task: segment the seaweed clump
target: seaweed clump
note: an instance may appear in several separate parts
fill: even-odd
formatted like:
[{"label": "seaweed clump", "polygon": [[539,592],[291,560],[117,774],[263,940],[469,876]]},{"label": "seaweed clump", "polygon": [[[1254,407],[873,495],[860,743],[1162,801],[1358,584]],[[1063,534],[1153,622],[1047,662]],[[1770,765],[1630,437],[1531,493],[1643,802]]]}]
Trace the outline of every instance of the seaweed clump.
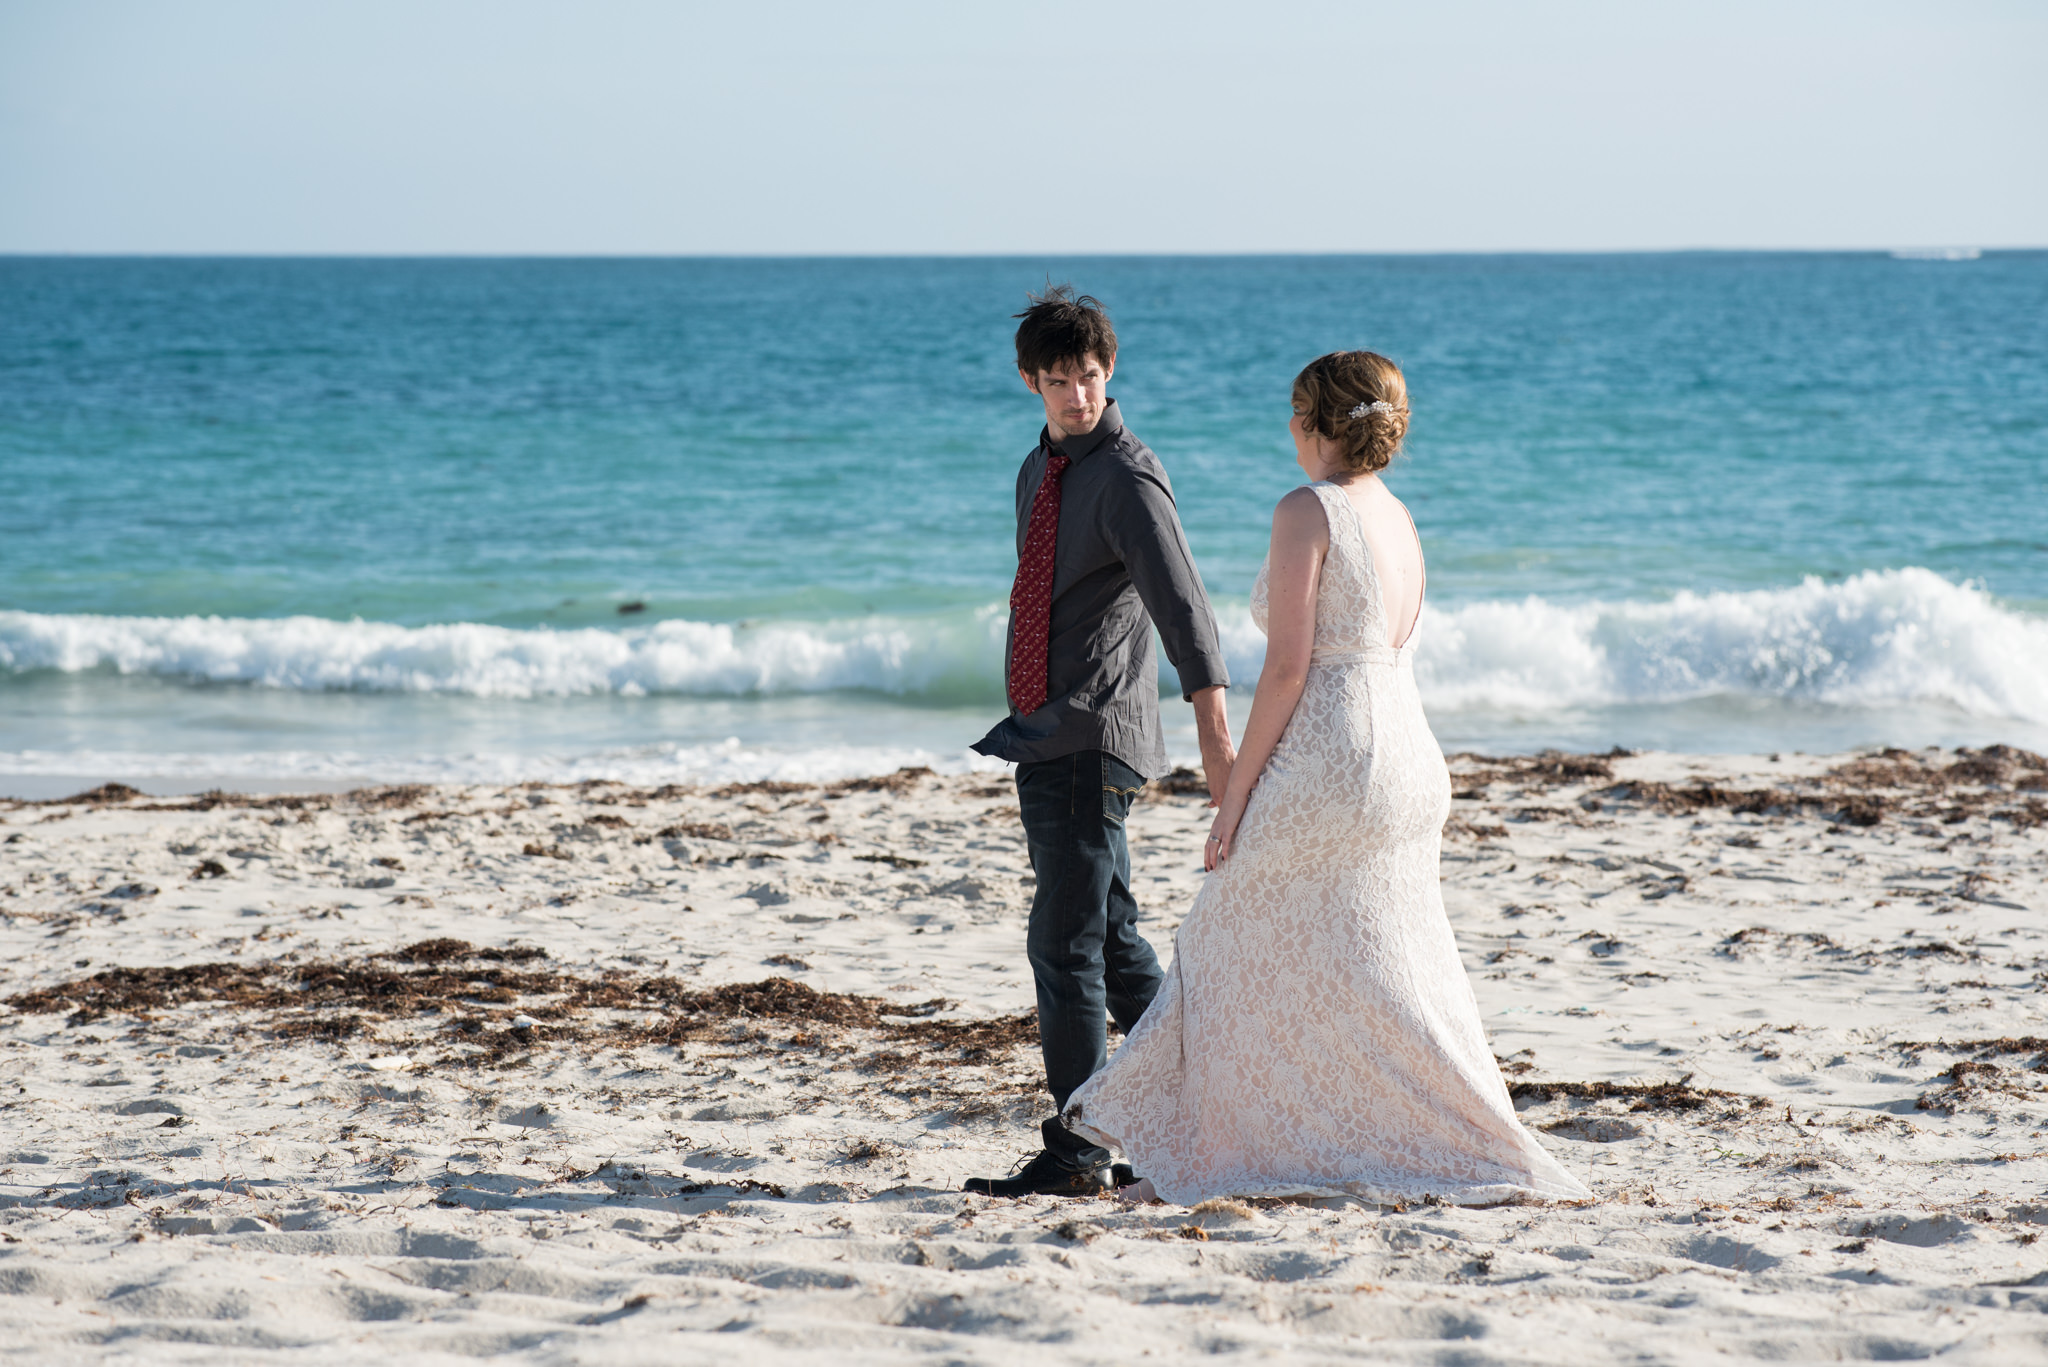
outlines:
[{"label": "seaweed clump", "polygon": [[1672,1111],[1679,1112],[1697,1111],[1715,1102],[1748,1101],[1753,1106],[1760,1100],[1724,1090],[1691,1087],[1687,1079],[1676,1082],[1642,1084],[1595,1082],[1522,1081],[1510,1085],[1511,1099],[1543,1103],[1559,1097],[1586,1100],[1628,1100],[1632,1112]]},{"label": "seaweed clump", "polygon": [[2048,790],[2048,758],[2002,743],[1981,749],[1911,751],[1889,748],[1837,765],[1814,777],[1765,788],[1745,789],[1709,783],[1674,784],[1640,779],[1618,783],[1590,795],[1591,800],[1629,803],[1670,815],[1689,815],[1711,808],[1768,816],[1818,815],[1846,827],[1873,827],[1894,816],[1956,824],[1975,816],[1990,816],[2023,829],[2048,823],[2048,803],[2030,794]]},{"label": "seaweed clump", "polygon": [[[74,1026],[119,1013],[148,1018],[163,1011],[204,1003],[254,1015],[275,1040],[343,1039],[362,1034],[380,1022],[439,1015],[451,1045],[471,1051],[442,1061],[484,1064],[549,1045],[586,1041],[627,1047],[671,1045],[716,1038],[789,1050],[819,1050],[853,1033],[912,1048],[905,1062],[986,1066],[1038,1038],[1035,1013],[967,1021],[934,1019],[955,1004],[941,997],[907,1004],[863,995],[824,992],[783,976],[698,989],[670,976],[553,969],[538,946],[484,947],[440,937],[356,960],[115,967],[11,997],[8,1004],[29,1015],[68,1011]],[[603,1019],[599,1012],[631,1013],[637,1020]]]}]

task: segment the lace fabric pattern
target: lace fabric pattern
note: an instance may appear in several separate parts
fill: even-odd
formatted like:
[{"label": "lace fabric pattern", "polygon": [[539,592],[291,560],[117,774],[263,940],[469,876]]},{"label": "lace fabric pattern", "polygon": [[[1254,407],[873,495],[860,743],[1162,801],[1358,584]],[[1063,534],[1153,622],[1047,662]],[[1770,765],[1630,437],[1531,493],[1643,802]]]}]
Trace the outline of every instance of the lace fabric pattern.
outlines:
[{"label": "lace fabric pattern", "polygon": [[[1176,955],[1158,997],[1109,1063],[1072,1096],[1065,1116],[1073,1130],[1121,1150],[1164,1199],[1187,1206],[1217,1196],[1352,1195],[1381,1202],[1433,1197],[1467,1205],[1525,1198],[1583,1200],[1591,1196],[1517,1120],[1444,911],[1439,880],[1440,835],[1451,803],[1448,769],[1424,715],[1412,668],[1414,639],[1390,648],[1381,586],[1355,510],[1340,487],[1312,484],[1328,518],[1331,545],[1318,588],[1313,655],[1301,699],[1251,797],[1229,861],[1206,880],[1176,938]],[[1251,607],[1261,631],[1267,624],[1266,568],[1260,568]]]}]

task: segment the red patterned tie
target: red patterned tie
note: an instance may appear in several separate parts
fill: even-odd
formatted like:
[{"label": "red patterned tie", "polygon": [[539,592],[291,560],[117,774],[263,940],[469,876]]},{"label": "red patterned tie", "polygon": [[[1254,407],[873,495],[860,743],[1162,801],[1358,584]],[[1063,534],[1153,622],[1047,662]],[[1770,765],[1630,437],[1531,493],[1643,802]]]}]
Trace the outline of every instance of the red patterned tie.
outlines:
[{"label": "red patterned tie", "polygon": [[1048,691],[1049,624],[1063,473],[1071,462],[1065,455],[1052,454],[1034,502],[1010,602],[1012,642],[1008,684],[1009,698],[1019,715],[1029,715],[1044,705]]}]

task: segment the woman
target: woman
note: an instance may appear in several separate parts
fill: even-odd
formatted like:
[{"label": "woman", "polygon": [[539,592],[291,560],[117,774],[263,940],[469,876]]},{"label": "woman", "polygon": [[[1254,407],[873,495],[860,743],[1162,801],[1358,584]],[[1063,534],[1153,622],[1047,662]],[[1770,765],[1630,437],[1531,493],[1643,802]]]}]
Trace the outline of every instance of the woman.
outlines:
[{"label": "woman", "polygon": [[1274,514],[1271,550],[1252,591],[1252,613],[1270,641],[1251,716],[1205,851],[1210,875],[1178,934],[1176,959],[1158,996],[1111,1062],[1073,1094],[1064,1117],[1071,1129],[1121,1149],[1145,1179],[1125,1194],[1189,1205],[1215,1196],[1354,1195],[1381,1202],[1434,1197],[1457,1203],[1590,1197],[1516,1119],[1444,913],[1438,879],[1439,841],[1451,798],[1447,768],[1425,718],[1412,672],[1413,640],[1425,583],[1413,519],[1378,478],[1405,437],[1410,413],[1400,369],[1374,352],[1338,352],[1316,359],[1294,380],[1292,430],[1299,463],[1314,482],[1283,497]]}]

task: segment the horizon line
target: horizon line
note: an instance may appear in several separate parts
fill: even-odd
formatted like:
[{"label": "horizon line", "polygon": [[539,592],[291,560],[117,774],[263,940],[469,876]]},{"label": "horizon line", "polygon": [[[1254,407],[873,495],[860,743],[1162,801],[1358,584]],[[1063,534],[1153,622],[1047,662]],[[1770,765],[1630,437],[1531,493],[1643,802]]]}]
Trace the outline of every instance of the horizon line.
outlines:
[{"label": "horizon line", "polygon": [[2048,243],[1990,245],[1954,243],[1904,243],[1881,246],[1717,246],[1663,247],[1322,250],[1254,249],[1206,251],[1165,250],[1057,251],[756,251],[350,250],[107,250],[0,249],[0,259],[195,260],[728,260],[732,261],[915,260],[1166,259],[1330,259],[1450,257],[1531,257],[1789,255],[2016,254],[2048,252]]}]

